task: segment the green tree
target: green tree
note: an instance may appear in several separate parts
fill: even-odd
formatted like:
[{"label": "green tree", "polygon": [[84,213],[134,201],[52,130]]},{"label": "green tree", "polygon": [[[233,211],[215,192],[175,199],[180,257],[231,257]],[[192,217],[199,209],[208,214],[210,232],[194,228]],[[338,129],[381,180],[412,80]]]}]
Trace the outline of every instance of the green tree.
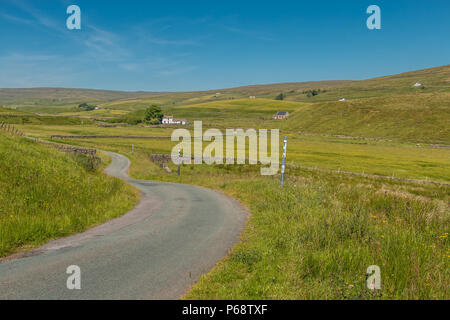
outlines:
[{"label": "green tree", "polygon": [[275,100],[284,100],[284,95],[285,94],[281,93],[279,95],[275,97]]},{"label": "green tree", "polygon": [[88,105],[87,103],[83,103],[81,104],[77,107],[83,109],[87,111],[91,111],[95,109],[97,107],[94,105]]},{"label": "green tree", "polygon": [[156,105],[152,105],[146,109],[145,114],[144,120],[149,123],[154,124],[160,123],[163,117],[163,113],[160,107]]}]

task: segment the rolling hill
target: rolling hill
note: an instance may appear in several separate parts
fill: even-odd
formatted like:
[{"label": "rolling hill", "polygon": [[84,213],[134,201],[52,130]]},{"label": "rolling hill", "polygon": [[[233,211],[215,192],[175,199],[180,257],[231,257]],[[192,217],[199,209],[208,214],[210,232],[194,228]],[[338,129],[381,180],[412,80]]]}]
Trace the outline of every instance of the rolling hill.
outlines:
[{"label": "rolling hill", "polygon": [[[406,141],[450,144],[450,65],[449,65],[358,81],[326,81],[257,85],[218,90],[166,93],[105,91],[100,90],[40,88],[30,89],[0,89],[0,102],[18,110],[45,114],[76,115],[98,119],[115,119],[119,121],[142,117],[144,109],[152,104],[160,105],[165,113],[190,120],[203,120],[206,125],[240,127],[278,127],[286,131],[325,134],[360,136],[376,138],[385,138]],[[76,106],[80,102],[94,102],[102,108],[91,112],[80,112]],[[273,121],[270,116],[277,111],[289,111],[292,115],[285,121]],[[283,101],[273,99],[281,93],[285,96]],[[258,99],[248,99],[252,94]],[[420,86],[413,85],[420,82]]]}]

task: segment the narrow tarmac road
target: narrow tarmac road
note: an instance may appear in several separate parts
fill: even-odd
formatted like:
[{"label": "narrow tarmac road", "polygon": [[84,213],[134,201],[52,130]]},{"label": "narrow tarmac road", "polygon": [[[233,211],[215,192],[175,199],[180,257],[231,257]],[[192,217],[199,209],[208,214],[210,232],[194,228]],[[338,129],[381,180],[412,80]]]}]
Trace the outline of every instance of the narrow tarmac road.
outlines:
[{"label": "narrow tarmac road", "polygon": [[[234,200],[215,191],[195,186],[151,181],[141,181],[130,179],[127,174],[129,160],[121,155],[107,152],[112,156],[112,163],[106,170],[107,174],[123,179],[140,189],[144,194],[139,205],[123,216],[91,229],[83,233],[52,241],[43,246],[14,259],[0,263],[0,299],[178,299],[199,277],[217,263],[228,251],[237,240],[247,215],[244,209]],[[81,289],[69,290],[66,285],[69,275],[65,272],[69,265],[78,265],[81,270]]]}]

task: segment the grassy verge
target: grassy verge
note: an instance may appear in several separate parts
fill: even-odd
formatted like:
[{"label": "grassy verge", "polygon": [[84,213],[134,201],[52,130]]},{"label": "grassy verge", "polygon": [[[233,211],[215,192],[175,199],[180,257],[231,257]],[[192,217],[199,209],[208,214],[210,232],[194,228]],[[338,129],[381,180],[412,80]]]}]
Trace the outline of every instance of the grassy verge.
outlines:
[{"label": "grassy verge", "polygon": [[99,171],[87,171],[84,166],[74,158],[51,148],[23,138],[13,137],[0,132],[0,167],[2,171],[0,178],[0,256],[6,256],[21,248],[28,248],[42,244],[51,239],[83,231],[90,227],[120,215],[132,208],[136,203],[139,197],[138,192],[118,179],[107,177]]},{"label": "grassy verge", "polygon": [[[182,165],[182,177],[177,177],[175,167],[170,163],[174,173],[168,174],[148,159],[147,153],[137,151],[132,154],[128,149],[116,145],[108,148],[126,154],[132,161],[130,172],[134,178],[149,179],[195,184],[216,189],[239,199],[248,206],[252,214],[238,244],[229,255],[192,287],[185,299],[448,299],[450,279],[449,268],[450,249],[447,236],[450,223],[449,197],[450,187],[404,183],[400,182],[334,174],[325,174],[313,170],[289,169],[284,189],[279,188],[279,176],[261,178],[257,166],[232,166]],[[382,287],[380,291],[372,292],[366,288],[366,268],[371,265],[377,265],[381,267]]]},{"label": "grassy verge", "polygon": [[[140,179],[150,179],[195,184],[219,190],[242,201],[250,210],[252,214],[238,244],[228,256],[191,288],[185,299],[448,299],[450,279],[449,267],[450,249],[448,241],[448,232],[450,224],[450,187],[407,183],[378,179],[323,173],[312,170],[288,169],[285,187],[281,189],[279,185],[279,176],[261,177],[256,166],[231,166],[183,165],[181,178],[176,175],[175,166],[171,165],[173,173],[167,174],[148,160],[147,154],[136,152],[132,154],[115,146],[115,151],[122,151],[132,160],[131,175]],[[382,290],[374,292],[366,288],[366,268],[371,265],[377,265],[381,268]]]},{"label": "grassy verge", "polygon": [[[450,218],[448,203],[449,188],[386,183],[375,180],[299,171],[289,178],[284,188],[280,189],[278,180],[267,178],[233,179],[230,175],[214,186],[239,199],[249,206],[252,215],[242,235],[242,242],[235,247],[230,255],[218,264],[213,271],[202,277],[186,296],[186,299],[443,299],[449,299],[449,258],[448,233]],[[378,265],[381,269],[382,289],[374,293],[367,289],[365,272],[369,265]]]}]

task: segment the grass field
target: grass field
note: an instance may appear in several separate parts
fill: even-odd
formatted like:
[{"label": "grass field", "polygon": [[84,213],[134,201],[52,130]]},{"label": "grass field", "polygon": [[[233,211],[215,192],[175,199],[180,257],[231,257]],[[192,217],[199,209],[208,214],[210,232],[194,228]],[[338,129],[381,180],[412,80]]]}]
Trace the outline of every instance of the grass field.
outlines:
[{"label": "grass field", "polygon": [[0,131],[0,167],[2,171],[0,179],[0,257],[8,255],[19,249],[25,249],[39,245],[49,240],[85,230],[90,227],[125,213],[135,205],[138,199],[137,190],[117,179],[108,177],[100,172],[101,168],[94,172],[88,172],[78,160],[46,146],[24,138],[11,136]]},{"label": "grass field", "polygon": [[[286,131],[390,139],[402,142],[413,142],[450,144],[450,65],[359,81],[331,81],[261,85],[207,91],[164,93],[128,92],[93,90],[44,88],[28,89],[0,89],[0,104],[21,110],[30,112],[26,117],[15,117],[15,123],[39,123],[50,124],[50,119],[37,120],[31,112],[64,115],[56,120],[61,124],[74,124],[91,119],[127,122],[131,119],[138,118],[142,119],[145,108],[152,104],[161,106],[165,114],[192,121],[202,119],[205,126],[225,127],[268,128],[280,128]],[[94,103],[102,109],[88,112],[81,112],[75,107],[82,102]],[[292,115],[285,121],[275,121],[270,118],[276,111],[289,111]],[[320,93],[314,96],[308,96],[304,91],[322,89]],[[285,101],[273,100],[280,93],[284,93]],[[422,87],[412,87],[415,82],[422,83]],[[248,99],[253,94],[257,99]],[[344,102],[337,101],[342,98],[346,98]]]},{"label": "grass field", "polygon": [[[143,92],[130,92],[80,89],[46,88],[20,89],[0,89],[0,105],[10,106],[19,108],[26,107],[28,111],[41,112],[48,111],[55,114],[55,110],[47,109],[54,106],[63,108],[74,107],[82,102],[94,103],[105,108],[124,110],[138,110],[155,103],[164,107],[170,107],[180,105],[198,104],[220,100],[239,99],[255,96],[259,98],[274,99],[279,93],[283,93],[287,101],[310,102],[338,101],[340,98],[355,99],[396,95],[413,94],[418,92],[431,93],[450,92],[450,65],[437,67],[359,81],[349,81],[343,80],[287,83],[256,85],[225,89],[191,92],[171,92],[165,93]],[[326,91],[310,98],[303,92],[312,89],[322,89]],[[424,89],[411,87],[416,81],[424,85]]]},{"label": "grass field", "polygon": [[[284,188],[280,189],[278,179],[255,177],[242,178],[241,174],[227,175],[220,178],[213,176],[207,184],[240,199],[249,207],[252,215],[242,235],[242,240],[227,257],[197,283],[184,298],[189,299],[449,299],[449,262],[448,230],[450,214],[448,208],[448,187],[402,185],[368,179],[355,178],[339,175],[322,175],[315,172],[300,171],[295,173],[291,171]],[[372,292],[366,289],[366,268],[370,265],[377,265],[381,267],[382,289],[378,292]]]},{"label": "grass field", "polygon": [[0,107],[0,122],[5,122],[11,124],[36,124],[59,125],[78,125],[84,123],[88,124],[93,122],[89,119],[83,119],[76,117],[60,116],[40,115],[33,113],[25,112],[21,110],[5,108]]},{"label": "grass field", "polygon": [[405,95],[396,95],[362,99],[358,99],[342,102],[337,101],[313,104],[297,109],[287,120],[282,123],[282,128],[287,130],[317,133],[394,139],[400,141],[407,141],[450,144],[450,92],[443,92],[439,93],[417,93]]},{"label": "grass field", "polygon": [[[314,136],[296,134],[288,139],[288,147],[287,164],[324,169],[346,171],[404,178],[450,182],[450,149],[444,148],[432,148],[427,145],[421,145],[383,141]],[[133,136],[170,136],[173,129],[169,128],[148,128],[132,126],[126,127],[105,128],[87,125],[83,126],[51,126],[19,125],[18,128],[34,136],[48,139],[52,134],[67,135],[110,135]],[[122,152],[129,152],[133,143],[136,151],[147,154],[152,153],[164,153],[169,154],[176,143],[169,140],[153,139],[99,138],[94,139],[65,139],[60,142],[89,146],[113,147]],[[207,146],[208,142],[204,142],[203,147]]]},{"label": "grass field", "polygon": [[[183,165],[181,178],[177,176],[174,164],[169,164],[174,173],[168,174],[148,159],[149,150],[163,151],[165,146],[160,141],[142,142],[149,146],[138,145],[133,154],[128,146],[129,140],[96,139],[87,141],[81,140],[72,142],[120,152],[128,156],[132,162],[130,172],[133,177],[140,179],[152,179],[194,184],[216,189],[237,198],[250,209],[252,214],[242,235],[241,241],[224,260],[192,287],[185,299],[431,299],[448,299],[450,249],[448,242],[450,187],[424,184],[412,184],[381,179],[356,177],[339,174],[326,174],[313,170],[297,169],[288,167],[286,185],[282,190],[279,185],[279,176],[261,177],[257,166],[231,166]],[[374,264],[380,266],[382,274],[382,290],[375,293],[367,290],[365,272],[367,267]]]}]

